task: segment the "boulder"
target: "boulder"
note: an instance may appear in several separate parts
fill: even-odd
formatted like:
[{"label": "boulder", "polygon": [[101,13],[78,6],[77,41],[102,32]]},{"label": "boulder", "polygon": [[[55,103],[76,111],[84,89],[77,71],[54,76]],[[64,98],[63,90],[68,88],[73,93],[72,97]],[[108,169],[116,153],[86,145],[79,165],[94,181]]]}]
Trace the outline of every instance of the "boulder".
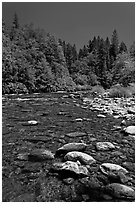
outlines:
[{"label": "boulder", "polygon": [[105,151],[115,149],[115,146],[110,142],[97,142],[96,145],[96,149],[98,150]]},{"label": "boulder", "polygon": [[74,176],[78,176],[82,177],[85,176],[89,176],[89,172],[87,168],[86,167],[81,165],[79,162],[67,161],[63,163],[59,162],[60,163],[54,163],[52,167],[51,168],[52,171],[56,172],[61,173],[62,177],[63,176],[71,178],[70,177],[72,178]]},{"label": "boulder", "polygon": [[101,172],[107,175],[111,174],[109,173],[114,173],[120,171],[126,174],[127,173],[129,172],[124,168],[119,165],[111,163],[104,163],[100,165],[100,168]]},{"label": "boulder", "polygon": [[122,184],[116,183],[112,183],[108,185],[107,185],[105,189],[107,193],[116,198],[125,199],[134,200],[135,198],[135,192],[133,188],[132,190],[132,188]]},{"label": "boulder", "polygon": [[64,158],[65,160],[76,161],[78,160],[79,161],[82,163],[88,165],[86,164],[91,164],[96,162],[96,160],[91,156],[85,153],[80,152],[76,151],[72,151],[72,152],[67,153]]},{"label": "boulder", "polygon": [[135,126],[128,126],[128,127],[124,129],[124,131],[126,134],[135,135]]}]

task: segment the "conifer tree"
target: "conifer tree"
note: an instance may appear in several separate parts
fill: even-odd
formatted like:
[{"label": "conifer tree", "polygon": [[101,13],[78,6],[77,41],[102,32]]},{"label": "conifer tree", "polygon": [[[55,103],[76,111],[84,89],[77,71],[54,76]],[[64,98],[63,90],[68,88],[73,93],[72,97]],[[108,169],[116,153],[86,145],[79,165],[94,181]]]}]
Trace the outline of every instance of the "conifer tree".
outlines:
[{"label": "conifer tree", "polygon": [[127,50],[127,47],[123,41],[122,41],[119,48],[119,53],[121,53],[125,52],[126,54]]},{"label": "conifer tree", "polygon": [[115,61],[117,56],[117,55],[119,51],[119,43],[117,30],[115,29],[113,32],[111,40],[110,53],[110,54],[114,59]]},{"label": "conifer tree", "polygon": [[19,28],[19,23],[17,14],[15,12],[12,25],[10,35],[10,39],[13,40],[16,38],[17,31]]}]

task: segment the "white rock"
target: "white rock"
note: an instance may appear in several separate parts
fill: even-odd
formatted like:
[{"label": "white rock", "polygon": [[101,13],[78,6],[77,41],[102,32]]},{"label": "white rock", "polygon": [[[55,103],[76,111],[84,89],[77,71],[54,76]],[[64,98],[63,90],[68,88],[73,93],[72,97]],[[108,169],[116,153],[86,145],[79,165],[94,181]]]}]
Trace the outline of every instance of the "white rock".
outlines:
[{"label": "white rock", "polygon": [[29,123],[27,124],[34,125],[38,124],[38,122],[34,120],[31,120],[27,122]]},{"label": "white rock", "polygon": [[77,118],[76,120],[75,118],[75,121],[80,122],[84,119],[81,118]]},{"label": "white rock", "polygon": [[97,142],[96,145],[96,149],[99,150],[105,151],[108,150],[114,149],[115,147],[112,143],[108,142]]},{"label": "white rock", "polygon": [[122,184],[117,183],[113,183],[106,186],[106,191],[111,195],[116,198],[127,199],[133,199],[134,201],[135,197],[135,192],[133,188],[132,190],[132,188]]},{"label": "white rock", "polygon": [[133,135],[135,135],[135,126],[129,126],[123,130],[125,130],[125,133]]},{"label": "white rock", "polygon": [[74,152],[70,152],[65,155],[64,159],[67,160],[75,161],[79,160],[81,163],[86,164],[91,164],[96,162],[96,160],[91,156],[85,153],[80,152],[76,151],[72,151]]},{"label": "white rock", "polygon": [[104,163],[100,165],[100,168],[101,172],[107,175],[111,174],[109,173],[114,173],[118,171],[121,171],[126,174],[127,173],[129,172],[124,168],[119,165],[111,163]]},{"label": "white rock", "polygon": [[63,171],[65,171],[64,173],[67,173],[69,175],[71,172],[76,174],[78,175],[85,176],[89,176],[89,172],[87,168],[86,167],[81,165],[79,162],[67,161],[63,163],[54,163],[52,168],[54,169],[52,170],[56,170],[55,171],[63,173]]},{"label": "white rock", "polygon": [[106,118],[106,116],[102,114],[98,114],[97,117],[102,118]]},{"label": "white rock", "polygon": [[114,115],[113,117],[117,119],[120,118],[120,115]]}]

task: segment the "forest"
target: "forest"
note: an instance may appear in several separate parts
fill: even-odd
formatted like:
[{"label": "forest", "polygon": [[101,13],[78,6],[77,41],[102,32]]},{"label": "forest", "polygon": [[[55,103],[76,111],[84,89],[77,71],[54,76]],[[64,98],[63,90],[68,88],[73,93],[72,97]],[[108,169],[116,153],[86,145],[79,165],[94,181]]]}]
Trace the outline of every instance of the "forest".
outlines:
[{"label": "forest", "polygon": [[126,87],[135,83],[135,42],[128,49],[124,42],[119,42],[118,32],[115,28],[112,32],[111,40],[107,36],[106,40],[99,36],[94,36],[94,39],[89,39],[88,43],[77,52],[76,46],[57,38],[43,29],[37,28],[32,24],[22,26],[19,24],[19,20],[16,12],[11,26],[7,26],[4,20],[2,22],[2,93],[4,94],[35,93],[63,91],[67,91],[90,90],[94,87],[98,86],[104,89],[109,89],[115,85],[120,84],[121,87]]}]

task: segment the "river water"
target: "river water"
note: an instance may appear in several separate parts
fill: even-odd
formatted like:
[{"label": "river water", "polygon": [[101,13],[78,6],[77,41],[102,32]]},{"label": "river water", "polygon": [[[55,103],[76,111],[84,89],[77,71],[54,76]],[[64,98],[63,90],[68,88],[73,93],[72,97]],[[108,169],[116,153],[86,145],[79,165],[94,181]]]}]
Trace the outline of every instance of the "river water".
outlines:
[{"label": "river water", "polygon": [[[67,143],[72,142],[84,142],[91,145],[86,152],[92,154],[99,160],[99,164],[105,161],[110,162],[113,160],[120,164],[124,162],[124,158],[118,156],[113,159],[111,154],[105,153],[95,153],[95,147],[91,144],[97,141],[108,141],[111,137],[111,142],[118,143],[123,148],[121,141],[123,139],[121,134],[117,133],[114,134],[112,130],[114,125],[118,125],[120,121],[109,116],[105,119],[97,119],[97,112],[91,111],[87,107],[83,107],[82,102],[79,98],[72,97],[67,93],[50,93],[48,94],[15,95],[5,95],[2,99],[2,174],[3,183],[2,184],[3,201],[7,202],[12,201],[20,202],[51,201],[82,201],[83,197],[73,195],[73,188],[63,184],[54,177],[47,176],[47,177],[43,184],[42,178],[44,178],[52,164],[52,161],[36,162],[30,162],[24,157],[19,159],[19,155],[24,155],[36,148],[44,148],[49,150],[54,153],[55,153],[58,148]],[[71,132],[83,132],[87,134],[86,136],[75,138],[65,137],[63,136]],[[130,151],[129,156],[128,154],[129,161],[133,163],[133,157],[134,151]],[[37,125],[32,126],[27,123],[33,120],[38,121]],[[92,201],[98,201],[96,194]],[[123,153],[128,151],[126,149],[122,149]],[[134,176],[134,170],[131,170],[131,174]],[[126,147],[131,149],[132,144]],[[77,119],[83,119],[82,123]],[[48,185],[45,191],[44,185]],[[42,194],[47,195],[45,198]],[[58,158],[54,160],[58,162]]]}]

